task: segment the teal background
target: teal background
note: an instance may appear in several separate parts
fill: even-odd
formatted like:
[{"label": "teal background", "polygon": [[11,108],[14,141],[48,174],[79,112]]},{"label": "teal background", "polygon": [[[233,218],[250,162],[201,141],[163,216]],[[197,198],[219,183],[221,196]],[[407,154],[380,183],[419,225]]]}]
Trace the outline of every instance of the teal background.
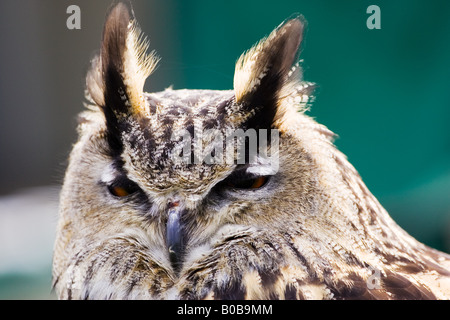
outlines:
[{"label": "teal background", "polygon": [[[316,100],[308,114],[337,134],[336,146],[348,156],[370,189],[400,226],[424,243],[450,253],[450,19],[450,2],[434,0],[398,1],[333,0],[225,1],[141,1],[132,1],[138,21],[162,60],[158,68],[146,83],[146,91],[159,91],[173,84],[173,88],[231,89],[235,62],[238,56],[293,13],[301,13],[308,23],[300,58],[304,60],[304,79],[318,84]],[[23,190],[38,186],[58,187],[61,183],[68,153],[75,139],[76,116],[82,109],[84,78],[91,58],[99,46],[105,13],[112,1],[2,0],[0,4],[0,97],[0,215],[14,213],[16,209],[1,204]],[[52,243],[33,248],[36,238],[21,242],[2,235],[1,231],[11,227],[5,224],[0,232],[0,299],[54,298],[49,292]],[[67,30],[66,25],[66,8],[72,4],[80,5],[82,30]],[[370,30],[366,27],[367,7],[374,4],[381,8],[381,30]],[[44,235],[53,234],[56,212],[51,212],[54,224],[46,223],[38,228]],[[23,268],[23,257],[28,251],[42,254]],[[17,243],[16,254],[7,257],[1,253],[5,246],[9,248]],[[56,211],[57,197],[51,196],[40,200],[52,202]],[[17,237],[26,237],[28,233],[17,230]],[[23,250],[22,242],[28,243],[30,248]]]}]

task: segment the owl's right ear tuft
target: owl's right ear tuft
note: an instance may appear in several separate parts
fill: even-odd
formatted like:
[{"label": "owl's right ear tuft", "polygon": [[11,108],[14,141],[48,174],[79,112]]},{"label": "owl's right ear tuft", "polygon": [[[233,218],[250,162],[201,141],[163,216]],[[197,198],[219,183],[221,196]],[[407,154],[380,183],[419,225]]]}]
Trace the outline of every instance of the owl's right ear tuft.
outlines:
[{"label": "owl's right ear tuft", "polygon": [[88,98],[107,112],[112,112],[116,114],[137,114],[143,111],[145,103],[143,97],[143,89],[145,81],[155,68],[158,60],[153,53],[147,54],[148,42],[142,35],[136,21],[130,4],[119,2],[109,10],[104,27],[100,55],[93,59],[91,68],[86,79]]},{"label": "owl's right ear tuft", "polygon": [[107,16],[103,32],[100,54],[92,60],[92,65],[86,79],[86,96],[89,101],[102,109],[106,119],[107,137],[110,148],[111,154],[115,155],[120,154],[123,147],[121,139],[122,133],[126,129],[127,116],[135,116],[147,112],[143,91],[145,81],[155,68],[158,61],[154,53],[146,54],[148,43],[141,33],[136,21],[130,4],[119,2],[111,7]]}]

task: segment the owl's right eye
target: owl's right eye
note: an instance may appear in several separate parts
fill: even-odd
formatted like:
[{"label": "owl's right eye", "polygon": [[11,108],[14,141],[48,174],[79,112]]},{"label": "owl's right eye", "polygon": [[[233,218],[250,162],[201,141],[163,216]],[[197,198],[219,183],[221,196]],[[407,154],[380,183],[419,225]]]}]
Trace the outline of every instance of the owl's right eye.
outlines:
[{"label": "owl's right eye", "polygon": [[117,197],[125,197],[129,195],[130,195],[129,191],[125,188],[118,186],[110,186],[108,187],[111,194]]},{"label": "owl's right eye", "polygon": [[131,195],[135,193],[140,190],[139,186],[137,184],[130,180],[124,177],[120,177],[113,182],[108,187],[109,192],[114,196],[119,198],[123,198]]}]

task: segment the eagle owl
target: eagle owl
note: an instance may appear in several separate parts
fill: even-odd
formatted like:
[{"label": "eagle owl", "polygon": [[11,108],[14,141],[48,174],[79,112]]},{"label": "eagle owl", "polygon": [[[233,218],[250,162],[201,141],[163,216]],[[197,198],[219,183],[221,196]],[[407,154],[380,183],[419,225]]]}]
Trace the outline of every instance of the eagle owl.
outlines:
[{"label": "eagle owl", "polygon": [[[79,117],[79,138],[72,150],[61,193],[59,219],[53,257],[53,285],[60,299],[450,299],[450,256],[421,244],[398,226],[367,188],[355,169],[333,145],[333,133],[304,113],[313,95],[314,84],[304,81],[298,59],[305,21],[301,16],[288,19],[238,59],[235,69],[233,90],[166,90],[154,93],[143,93],[144,82],[155,68],[158,59],[154,53],[147,53],[148,42],[142,36],[129,4],[117,3],[107,13],[99,55],[94,58],[86,79],[87,109]],[[227,149],[232,161],[223,161],[229,140],[237,144]],[[249,133],[256,132],[257,153],[250,152],[255,141]],[[244,136],[229,136],[236,132],[245,132]]]}]

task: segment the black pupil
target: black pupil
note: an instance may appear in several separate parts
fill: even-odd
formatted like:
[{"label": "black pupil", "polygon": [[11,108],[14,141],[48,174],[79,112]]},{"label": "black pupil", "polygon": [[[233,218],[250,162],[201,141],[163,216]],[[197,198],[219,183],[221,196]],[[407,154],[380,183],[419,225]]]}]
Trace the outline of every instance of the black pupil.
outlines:
[{"label": "black pupil", "polygon": [[254,179],[250,179],[238,180],[230,181],[229,184],[232,187],[242,189],[247,189],[252,188],[252,187],[258,178],[252,178]]},{"label": "black pupil", "polygon": [[271,176],[261,176],[246,172],[246,169],[238,169],[228,176],[224,181],[222,185],[233,188],[240,189],[258,189],[265,185]]}]

